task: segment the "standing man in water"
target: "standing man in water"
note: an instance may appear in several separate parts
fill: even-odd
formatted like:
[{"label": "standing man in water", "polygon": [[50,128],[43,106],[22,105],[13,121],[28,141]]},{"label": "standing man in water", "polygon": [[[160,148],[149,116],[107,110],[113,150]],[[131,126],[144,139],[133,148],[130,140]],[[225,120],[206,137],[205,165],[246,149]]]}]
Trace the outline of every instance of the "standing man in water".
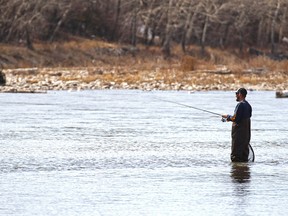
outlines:
[{"label": "standing man in water", "polygon": [[238,103],[235,108],[234,113],[233,115],[223,114],[222,117],[228,121],[232,121],[232,134],[231,132],[232,137],[231,158],[232,163],[233,162],[248,162],[249,149],[249,145],[251,136],[251,123],[250,119],[252,115],[252,108],[250,104],[246,100],[247,91],[245,88],[241,88],[236,91],[236,100]]}]

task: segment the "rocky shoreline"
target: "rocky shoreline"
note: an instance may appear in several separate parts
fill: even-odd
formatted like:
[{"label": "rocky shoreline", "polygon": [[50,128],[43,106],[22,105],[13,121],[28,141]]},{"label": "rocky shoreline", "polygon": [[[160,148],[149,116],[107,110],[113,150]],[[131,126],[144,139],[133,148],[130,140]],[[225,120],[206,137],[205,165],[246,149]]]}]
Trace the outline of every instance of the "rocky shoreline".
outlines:
[{"label": "rocky shoreline", "polygon": [[[119,72],[120,70],[100,68],[20,68],[18,69],[9,69],[3,70],[6,77],[6,86],[0,86],[0,92],[5,93],[45,93],[48,91],[75,91],[88,90],[111,89],[136,89],[148,91],[153,90],[180,90],[187,91],[222,90],[234,90],[240,87],[244,87],[251,90],[260,90],[279,91],[288,89],[288,73],[277,73],[267,72],[259,74],[252,72],[248,72],[244,74],[234,74],[228,71],[224,72],[214,71],[196,71],[186,72],[184,77],[183,72],[178,72],[173,70],[166,73],[162,73],[157,71],[145,71]],[[173,77],[168,80],[166,78],[168,75]],[[182,74],[182,79],[179,80],[180,73]]]}]

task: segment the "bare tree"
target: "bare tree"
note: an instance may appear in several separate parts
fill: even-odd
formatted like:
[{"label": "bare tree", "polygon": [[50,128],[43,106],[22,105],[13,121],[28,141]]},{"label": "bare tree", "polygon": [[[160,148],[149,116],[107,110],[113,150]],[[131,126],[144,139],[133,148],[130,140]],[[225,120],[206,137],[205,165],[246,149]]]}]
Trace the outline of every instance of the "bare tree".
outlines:
[{"label": "bare tree", "polygon": [[71,35],[93,38],[96,36],[115,41],[128,42],[136,47],[139,37],[138,32],[141,27],[143,31],[143,42],[148,45],[154,40],[155,35],[159,36],[163,53],[166,57],[171,55],[171,42],[181,44],[184,53],[190,44],[200,44],[203,52],[206,46],[238,46],[241,53],[245,46],[257,45],[275,52],[281,39],[288,36],[287,16],[288,0],[259,0],[255,1],[247,0],[124,0],[50,0],[0,0],[0,43],[18,43],[25,44],[29,49],[33,49],[33,41],[51,41],[69,39]]},{"label": "bare tree", "polygon": [[45,8],[46,2],[39,0],[40,1],[34,0],[29,1],[21,0],[12,0],[8,2],[1,2],[1,27],[0,37],[2,41],[6,42],[15,40],[22,41],[26,41],[26,44],[29,49],[33,49],[32,40],[33,35],[38,30],[34,27],[43,22],[43,17],[41,16],[40,9]]},{"label": "bare tree", "polygon": [[115,40],[116,29],[118,28],[119,20],[121,9],[121,0],[117,0],[116,7],[116,12],[115,19],[114,21],[112,30],[110,39],[113,40]]},{"label": "bare tree", "polygon": [[240,53],[242,53],[246,37],[250,37],[247,34],[248,29],[253,21],[254,20],[253,15],[253,8],[252,3],[248,0],[238,1],[240,0],[235,0],[230,3],[231,11],[231,15],[230,17],[232,21],[232,23],[231,21],[233,33],[229,36],[234,39],[234,44],[238,44],[239,49]]},{"label": "bare tree", "polygon": [[180,10],[184,1],[182,0],[175,1],[173,0],[169,0],[168,4],[165,10],[166,20],[167,20],[164,32],[165,32],[163,40],[164,41],[162,47],[163,54],[167,57],[169,57],[171,54],[171,42],[173,34],[176,30],[177,32],[178,27],[181,26],[181,23],[179,23],[179,14],[181,10]]},{"label": "bare tree", "polygon": [[194,4],[193,3],[195,2],[190,0],[187,6],[188,9],[186,13],[187,14],[186,18],[187,17],[184,25],[184,29],[183,31],[181,43],[182,50],[185,54],[186,50],[186,46],[188,42],[189,44],[194,28],[194,27],[198,12],[201,6],[201,2]]},{"label": "bare tree", "polygon": [[61,26],[61,25],[65,20],[68,14],[71,9],[72,3],[70,3],[66,6],[67,5],[60,7],[65,9],[64,10],[64,11],[56,25],[54,30],[49,40],[50,40],[51,43],[54,39],[56,34],[59,30]]},{"label": "bare tree", "polygon": [[145,14],[145,10],[143,14],[142,13],[142,18],[144,25],[144,31],[143,29],[144,37],[144,43],[147,45],[149,45],[149,38],[151,42],[155,36],[155,34],[152,34],[155,32],[154,29],[156,21],[155,17],[155,11],[157,11],[157,7],[154,11],[156,0],[151,0],[148,5],[147,11]]},{"label": "bare tree", "polygon": [[286,32],[287,34],[287,28],[285,33],[285,28],[287,25],[287,17],[288,9],[287,11],[288,5],[288,1],[285,5],[283,2],[283,10],[282,15],[280,19],[279,35],[279,36],[278,40],[280,41],[282,40],[284,36],[283,36]]},{"label": "bare tree", "polygon": [[172,15],[173,0],[169,0],[169,3],[166,11],[167,24],[166,22],[165,37],[164,42],[162,48],[163,52],[166,57],[170,56],[170,45],[172,33],[173,24],[172,23],[173,20]]},{"label": "bare tree", "polygon": [[276,21],[278,17],[279,12],[281,5],[281,1],[279,0],[277,0],[275,10],[273,14],[271,25],[271,53],[274,54],[275,50],[275,35]]}]

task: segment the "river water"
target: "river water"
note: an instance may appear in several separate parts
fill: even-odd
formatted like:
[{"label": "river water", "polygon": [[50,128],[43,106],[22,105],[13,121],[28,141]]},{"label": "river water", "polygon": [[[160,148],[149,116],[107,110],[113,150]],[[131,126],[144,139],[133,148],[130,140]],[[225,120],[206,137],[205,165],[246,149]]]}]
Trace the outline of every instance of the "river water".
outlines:
[{"label": "river water", "polygon": [[164,101],[168,100],[189,105],[219,113],[232,113],[236,104],[234,92],[213,91],[192,93],[172,91],[164,91],[100,90],[98,91],[66,92],[49,92],[45,94],[0,94],[1,105],[0,154],[0,215],[125,215],[284,215],[288,214],[288,136],[287,121],[288,99],[275,99],[275,93],[267,91],[253,91],[248,93],[247,99],[253,108],[251,145],[254,149],[256,157],[254,163],[230,163],[231,122],[222,123],[219,116]]}]

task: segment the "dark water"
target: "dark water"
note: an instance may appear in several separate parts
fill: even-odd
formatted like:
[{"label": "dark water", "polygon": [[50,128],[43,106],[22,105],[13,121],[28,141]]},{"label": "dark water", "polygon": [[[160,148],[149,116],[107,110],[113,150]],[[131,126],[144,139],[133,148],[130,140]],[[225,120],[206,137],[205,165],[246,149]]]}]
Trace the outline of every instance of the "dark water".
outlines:
[{"label": "dark water", "polygon": [[275,99],[275,92],[249,92],[247,99],[253,107],[252,130],[252,143],[256,156],[255,163],[232,164],[229,159],[231,123],[222,123],[218,116],[159,100],[159,97],[219,113],[232,113],[236,104],[234,92],[198,92],[191,94],[184,92],[153,92],[110,90],[109,91],[53,92],[46,94],[0,94],[1,103],[0,160],[0,215],[288,215],[288,143],[287,139],[288,99]]}]

